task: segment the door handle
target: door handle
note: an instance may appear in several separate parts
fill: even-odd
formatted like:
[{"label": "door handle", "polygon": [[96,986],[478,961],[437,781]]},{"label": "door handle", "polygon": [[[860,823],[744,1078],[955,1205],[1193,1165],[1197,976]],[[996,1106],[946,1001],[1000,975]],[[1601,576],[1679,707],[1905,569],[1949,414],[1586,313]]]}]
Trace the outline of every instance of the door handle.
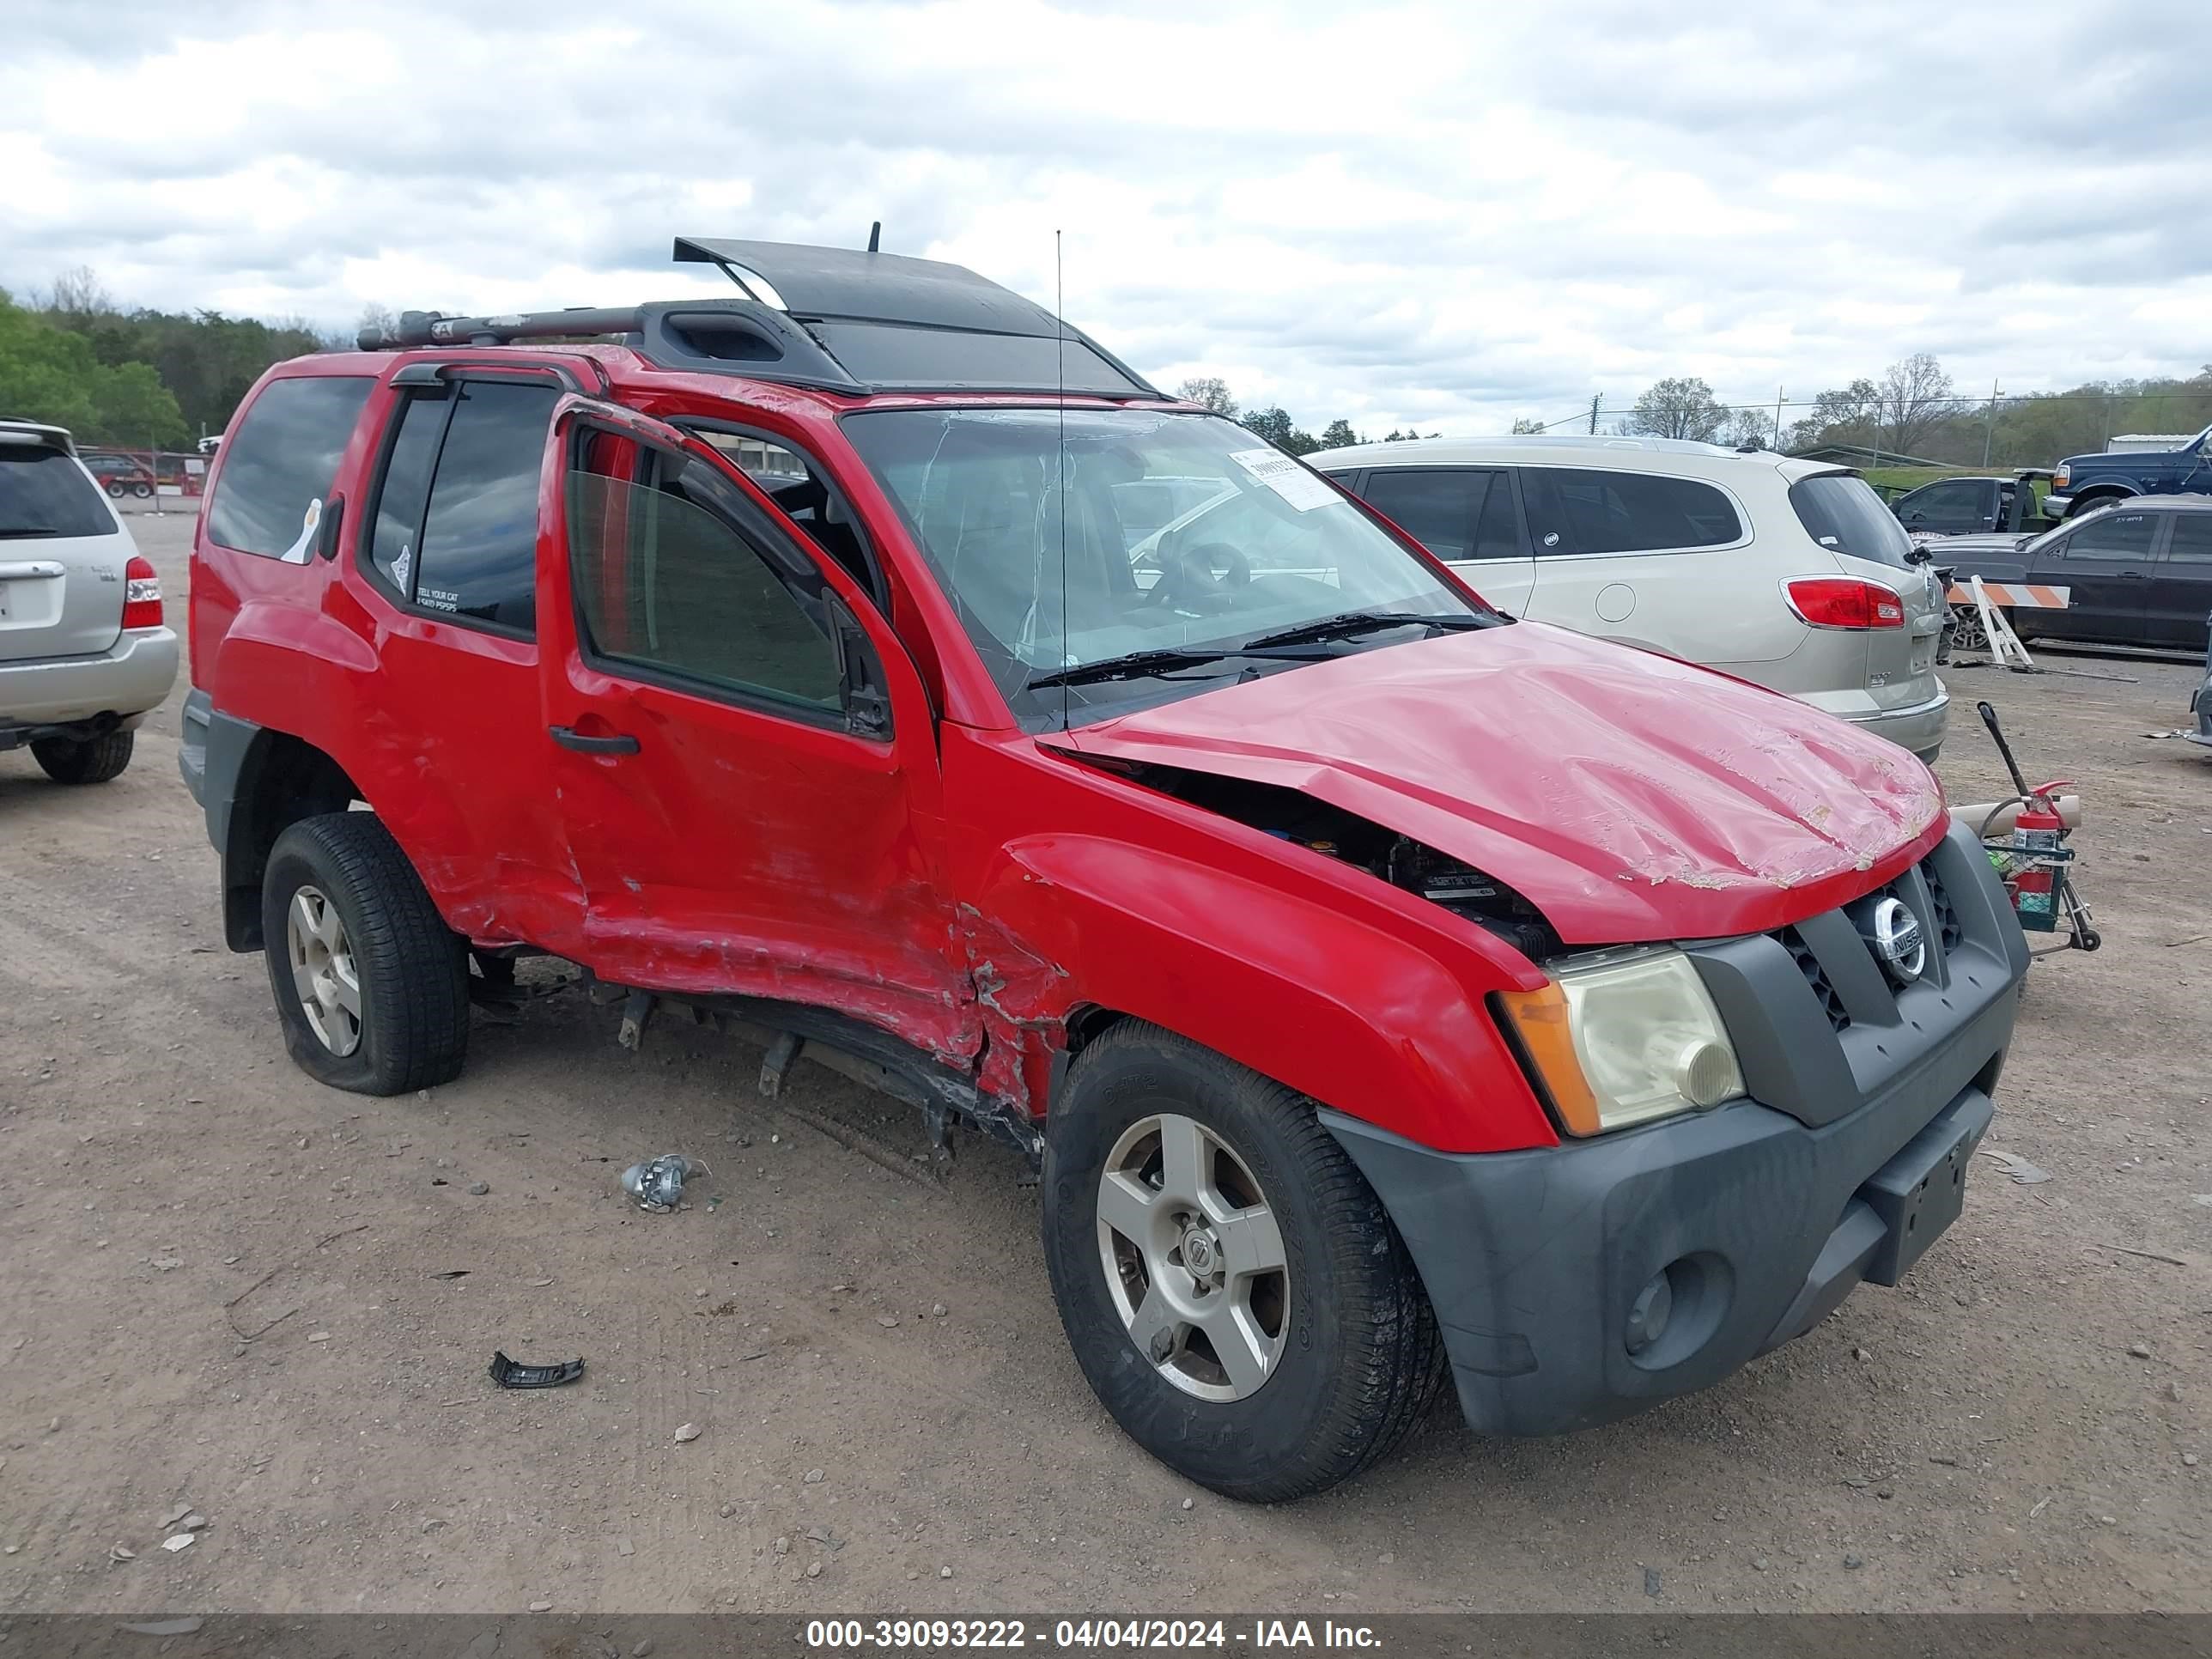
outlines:
[{"label": "door handle", "polygon": [[555,725],[549,727],[550,734],[556,744],[576,752],[598,755],[623,755],[638,753],[641,744],[635,736],[626,734],[596,736],[583,734],[568,726]]},{"label": "door handle", "polygon": [[2142,572],[2130,569],[2120,572],[2120,580],[2140,580],[2145,579]]}]

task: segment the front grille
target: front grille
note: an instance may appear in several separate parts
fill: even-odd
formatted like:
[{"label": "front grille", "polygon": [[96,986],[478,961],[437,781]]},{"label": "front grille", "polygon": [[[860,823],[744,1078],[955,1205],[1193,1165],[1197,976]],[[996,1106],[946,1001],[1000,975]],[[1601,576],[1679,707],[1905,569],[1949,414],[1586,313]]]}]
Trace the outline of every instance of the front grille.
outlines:
[{"label": "front grille", "polygon": [[1818,959],[1795,927],[1785,927],[1776,935],[1821,1004],[1832,1030],[1840,1033],[1851,1024],[1850,1015]]},{"label": "front grille", "polygon": [[1964,929],[1936,868],[1936,860],[1931,857],[1920,866],[1937,925],[1942,951],[1947,958],[1954,952],[1964,939]]}]

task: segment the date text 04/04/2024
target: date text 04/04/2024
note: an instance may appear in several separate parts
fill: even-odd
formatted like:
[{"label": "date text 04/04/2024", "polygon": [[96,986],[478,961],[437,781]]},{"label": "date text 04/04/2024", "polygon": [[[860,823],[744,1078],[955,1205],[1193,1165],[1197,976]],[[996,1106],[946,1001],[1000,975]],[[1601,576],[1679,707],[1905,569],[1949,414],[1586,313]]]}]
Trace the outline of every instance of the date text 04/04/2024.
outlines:
[{"label": "date text 04/04/2024", "polygon": [[1038,1648],[1063,1651],[1224,1650],[1376,1650],[1382,1644],[1369,1626],[1297,1619],[1224,1620],[1109,1619],[1018,1620],[1017,1619],[821,1620],[808,1621],[805,1639],[809,1649],[829,1652],[915,1651]]}]

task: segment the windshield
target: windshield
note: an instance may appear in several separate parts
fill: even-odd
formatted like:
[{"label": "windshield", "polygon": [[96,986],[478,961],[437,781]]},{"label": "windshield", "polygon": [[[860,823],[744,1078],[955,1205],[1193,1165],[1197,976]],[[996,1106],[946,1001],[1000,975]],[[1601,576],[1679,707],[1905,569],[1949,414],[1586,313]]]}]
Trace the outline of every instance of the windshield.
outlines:
[{"label": "windshield", "polygon": [[67,453],[46,445],[0,446],[0,538],[18,539],[113,535],[120,529],[100,493]]},{"label": "windshield", "polygon": [[1861,477],[1846,473],[1825,473],[1802,478],[1790,487],[1790,498],[1802,526],[1816,543],[1835,552],[1901,568],[1910,568],[1912,543],[1894,514]]},{"label": "windshield", "polygon": [[[876,410],[846,417],[846,434],[896,501],[993,676],[1018,714],[1060,716],[1064,679],[1088,680],[1092,719],[1107,676],[1080,672],[1145,654],[1158,671],[1144,696],[1187,695],[1258,669],[1234,649],[1358,611],[1462,627],[1490,617],[1384,532],[1330,484],[1241,427],[1216,416],[1151,410]],[[1293,661],[1267,659],[1265,672],[1328,654],[1402,642],[1402,632],[1334,629]]]}]

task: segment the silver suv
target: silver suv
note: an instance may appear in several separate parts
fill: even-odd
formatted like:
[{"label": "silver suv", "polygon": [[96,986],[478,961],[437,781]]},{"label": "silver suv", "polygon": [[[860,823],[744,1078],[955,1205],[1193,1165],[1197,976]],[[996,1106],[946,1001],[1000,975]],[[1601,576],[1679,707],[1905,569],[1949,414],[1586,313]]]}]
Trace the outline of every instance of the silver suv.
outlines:
[{"label": "silver suv", "polygon": [[55,426],[0,419],[0,752],[26,745],[49,777],[64,783],[106,782],[122,772],[131,757],[135,727],[167,696],[177,673],[179,645],[166,624],[157,576],[76,452],[69,432]]},{"label": "silver suv", "polygon": [[1852,471],[1776,454],[1680,441],[1590,436],[1417,441],[1326,451],[1307,458],[1454,566],[1489,602],[1512,614],[1661,652],[1766,686],[1874,731],[1933,763],[1943,736],[1948,696],[1934,668],[1945,602],[1927,562],[1870,487]]}]

